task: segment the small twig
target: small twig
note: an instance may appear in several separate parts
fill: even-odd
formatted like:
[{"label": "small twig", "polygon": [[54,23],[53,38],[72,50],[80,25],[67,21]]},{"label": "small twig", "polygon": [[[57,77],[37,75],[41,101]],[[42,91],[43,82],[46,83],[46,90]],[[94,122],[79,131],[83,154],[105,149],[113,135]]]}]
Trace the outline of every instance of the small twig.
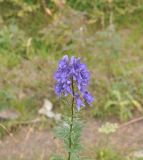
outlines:
[{"label": "small twig", "polygon": [[49,15],[52,16],[52,13],[50,9],[48,8],[47,8],[45,0],[41,0],[41,5],[43,8],[45,13],[49,16]]},{"label": "small twig", "polygon": [[40,155],[40,160],[43,160],[45,155],[45,151],[43,149],[41,156]]},{"label": "small twig", "polygon": [[[25,149],[25,146],[29,139],[32,132],[33,132],[33,128],[32,127],[28,129],[30,130],[28,130],[24,140],[23,147],[24,145],[24,149]],[[23,159],[24,155],[24,150],[20,153],[20,159]]]},{"label": "small twig", "polygon": [[123,124],[121,124],[119,128],[121,128],[129,125],[140,121],[143,120],[143,116],[138,118],[137,118],[127,122]]},{"label": "small twig", "polygon": [[39,123],[47,121],[45,118],[45,120],[39,118],[35,119],[26,121],[21,121],[13,123],[15,125],[26,125]]},{"label": "small twig", "polygon": [[[46,121],[46,120],[41,119],[37,118],[37,119],[30,120],[28,121],[14,122],[13,125],[26,125],[40,123]],[[9,129],[5,127],[2,123],[0,123],[0,127],[4,129],[8,134],[9,135],[13,138],[16,143],[16,139],[12,136],[14,135],[9,131]]]},{"label": "small twig", "polygon": [[0,127],[4,129],[12,139],[16,142],[18,141],[14,138],[12,133],[10,133],[10,132],[4,125],[0,123]]}]

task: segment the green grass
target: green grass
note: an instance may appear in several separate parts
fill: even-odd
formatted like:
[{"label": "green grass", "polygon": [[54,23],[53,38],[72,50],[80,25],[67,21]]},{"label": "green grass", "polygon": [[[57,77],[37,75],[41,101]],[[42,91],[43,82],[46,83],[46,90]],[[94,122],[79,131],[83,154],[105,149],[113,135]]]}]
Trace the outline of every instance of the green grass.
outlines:
[{"label": "green grass", "polygon": [[[8,100],[5,94],[1,98],[1,107],[8,106],[15,108],[20,111],[24,119],[28,119],[36,113],[38,107],[40,107],[45,97],[49,98],[54,104],[56,109],[59,109],[59,103],[54,93],[54,87],[53,76],[58,62],[64,54],[80,56],[82,60],[86,62],[91,72],[91,80],[90,89],[96,99],[93,105],[94,107],[90,113],[93,116],[104,117],[117,116],[118,119],[123,120],[125,119],[116,112],[120,111],[118,105],[113,109],[109,107],[108,112],[105,108],[106,104],[114,98],[110,94],[115,90],[121,94],[122,99],[124,99],[124,94],[127,92],[142,106],[143,84],[142,68],[143,48],[142,42],[143,24],[140,20],[135,23],[130,19],[140,19],[140,13],[128,14],[123,19],[119,16],[114,15],[117,19],[113,22],[118,30],[112,31],[105,28],[101,30],[98,25],[90,23],[92,19],[89,19],[77,10],[83,10],[87,6],[87,13],[90,7],[86,3],[80,6],[74,6],[74,1],[69,1],[69,3],[74,9],[67,8],[53,13],[53,17],[49,17],[45,16],[42,10],[36,13],[27,14],[23,17],[18,17],[10,13],[3,13],[1,17],[5,23],[1,23],[0,40],[0,80],[1,92],[6,92],[14,97]],[[134,105],[130,104],[131,109],[127,107],[122,112],[126,113],[126,109],[130,111],[132,116],[125,115],[126,119],[132,118],[134,114],[134,110],[142,114]],[[11,12],[8,5],[5,4],[3,9]],[[19,96],[21,93],[25,95],[24,99],[20,99]],[[82,2],[78,1],[75,5]],[[98,9],[100,8],[98,3]]]}]

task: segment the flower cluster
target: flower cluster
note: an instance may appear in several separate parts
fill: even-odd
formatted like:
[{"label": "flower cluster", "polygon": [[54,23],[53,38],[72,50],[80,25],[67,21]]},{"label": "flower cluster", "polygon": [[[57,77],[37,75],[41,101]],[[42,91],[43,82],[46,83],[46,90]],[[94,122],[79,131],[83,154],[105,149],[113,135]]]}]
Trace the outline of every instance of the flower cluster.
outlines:
[{"label": "flower cluster", "polygon": [[[57,82],[55,87],[55,91],[58,96],[61,96],[63,93],[66,97],[69,93],[70,94],[75,98],[77,109],[79,110],[81,106],[85,106],[83,100],[87,102],[89,105],[93,102],[93,98],[89,92],[88,93],[87,88],[89,83],[90,75],[87,69],[86,65],[80,62],[80,58],[71,57],[71,60],[66,54],[59,63],[58,69],[56,73],[55,74],[55,79]],[[71,86],[75,85],[73,86],[77,85],[76,90]]]}]

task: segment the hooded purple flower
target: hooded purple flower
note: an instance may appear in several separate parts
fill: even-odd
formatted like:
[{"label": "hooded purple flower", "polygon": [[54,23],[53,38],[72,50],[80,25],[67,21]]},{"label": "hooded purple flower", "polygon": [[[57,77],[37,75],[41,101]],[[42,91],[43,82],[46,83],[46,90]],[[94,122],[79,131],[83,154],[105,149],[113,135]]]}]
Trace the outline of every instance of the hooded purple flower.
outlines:
[{"label": "hooded purple flower", "polygon": [[[62,94],[65,96],[69,95],[67,94],[71,94],[71,95],[75,97],[76,105],[78,110],[79,110],[81,106],[85,106],[82,100],[82,99],[86,101],[90,106],[93,101],[93,98],[89,92],[88,93],[87,88],[89,83],[90,77],[89,71],[87,69],[86,65],[80,62],[80,58],[75,58],[73,55],[70,60],[69,58],[66,54],[59,63],[58,68],[58,69],[55,74],[55,79],[57,82],[55,87],[55,91],[58,96],[61,96]],[[72,81],[75,82],[76,85],[78,89],[77,93],[76,93],[73,95],[72,86]]]}]

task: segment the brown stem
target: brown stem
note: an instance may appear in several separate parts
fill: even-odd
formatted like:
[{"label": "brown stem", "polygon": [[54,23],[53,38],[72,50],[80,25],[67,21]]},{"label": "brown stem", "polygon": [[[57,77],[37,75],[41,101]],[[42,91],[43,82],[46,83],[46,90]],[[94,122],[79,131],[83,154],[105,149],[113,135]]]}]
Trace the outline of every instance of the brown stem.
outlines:
[{"label": "brown stem", "polygon": [[[75,101],[74,97],[75,93],[74,92],[74,83],[72,78],[72,89],[73,95],[72,100],[71,113],[71,119],[70,130],[69,143],[69,149],[71,149],[72,145],[72,138],[71,138],[73,126],[74,112],[74,99]],[[68,160],[71,160],[71,151],[69,151],[68,156]]]}]

